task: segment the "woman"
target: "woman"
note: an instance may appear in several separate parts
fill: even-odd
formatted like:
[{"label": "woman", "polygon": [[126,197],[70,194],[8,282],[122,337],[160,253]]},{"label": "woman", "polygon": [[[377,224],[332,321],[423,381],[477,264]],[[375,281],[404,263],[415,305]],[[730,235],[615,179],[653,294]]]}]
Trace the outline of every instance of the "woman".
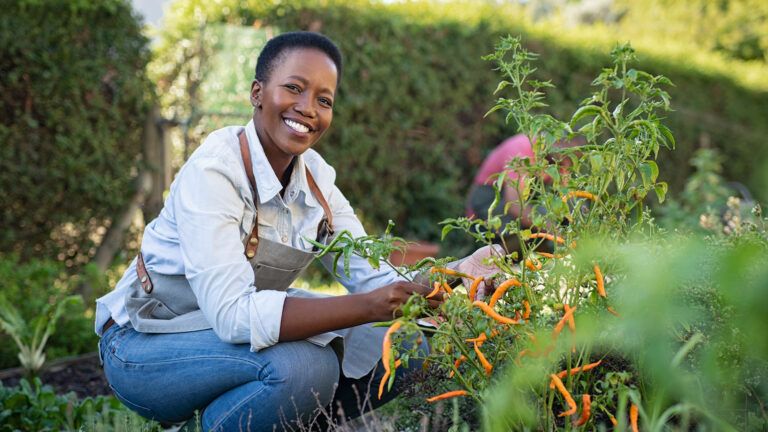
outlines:
[{"label": "woman", "polygon": [[[100,349],[106,376],[119,400],[141,415],[168,423],[184,421],[200,410],[203,430],[270,430],[307,421],[316,408],[341,406],[348,418],[360,415],[356,394],[370,395],[370,384],[384,373],[379,366],[383,330],[368,323],[391,320],[408,296],[430,292],[428,287],[403,280],[393,271],[372,269],[365,259],[352,259],[349,276],[339,279],[351,294],[326,298],[288,287],[315,256],[307,237],[326,243],[334,232],[348,230],[357,236],[366,234],[346,199],[334,184],[335,172],[312,148],[332,123],[334,101],[342,70],[341,54],[333,42],[320,34],[305,32],[286,33],[270,40],[259,55],[250,94],[254,118],[244,127],[229,127],[213,132],[186,162],[175,179],[160,215],[146,227],[140,252],[113,291],[97,301],[96,330],[101,336]],[[482,253],[457,265],[466,269],[479,263]],[[388,392],[383,399],[369,398],[374,408],[395,396]],[[322,264],[331,269],[331,256],[325,256]],[[403,370],[416,370],[419,364],[414,361]],[[431,306],[437,307],[440,300],[429,300]]]}]

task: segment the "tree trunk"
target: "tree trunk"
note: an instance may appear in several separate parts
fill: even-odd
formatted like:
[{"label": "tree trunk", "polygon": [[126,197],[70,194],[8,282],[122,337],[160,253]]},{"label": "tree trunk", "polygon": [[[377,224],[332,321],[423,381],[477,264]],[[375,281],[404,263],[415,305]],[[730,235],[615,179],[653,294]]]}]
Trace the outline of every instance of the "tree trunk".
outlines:
[{"label": "tree trunk", "polygon": [[[95,254],[91,261],[96,267],[98,271],[103,273],[109,268],[115,256],[124,245],[125,234],[130,226],[133,219],[146,200],[152,188],[152,177],[150,173],[145,170],[140,172],[137,178],[137,186],[136,191],[130,201],[113,220]],[[84,281],[79,284],[77,291],[82,296],[85,303],[87,304],[93,301],[93,288],[88,281]]]}]

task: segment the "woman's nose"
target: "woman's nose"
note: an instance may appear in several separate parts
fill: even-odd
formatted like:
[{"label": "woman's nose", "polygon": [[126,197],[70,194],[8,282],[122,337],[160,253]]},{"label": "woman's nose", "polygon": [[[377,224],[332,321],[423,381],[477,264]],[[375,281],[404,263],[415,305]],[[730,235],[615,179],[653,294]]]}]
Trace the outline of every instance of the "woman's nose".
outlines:
[{"label": "woman's nose", "polygon": [[301,97],[297,102],[294,107],[295,110],[303,116],[310,118],[314,118],[316,114],[316,109],[313,105],[311,101],[308,97]]}]

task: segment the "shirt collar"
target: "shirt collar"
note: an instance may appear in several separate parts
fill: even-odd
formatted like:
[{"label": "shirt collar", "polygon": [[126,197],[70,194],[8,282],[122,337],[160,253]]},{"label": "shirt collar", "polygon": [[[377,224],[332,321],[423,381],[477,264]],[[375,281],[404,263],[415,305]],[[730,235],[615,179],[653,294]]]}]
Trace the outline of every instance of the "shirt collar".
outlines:
[{"label": "shirt collar", "polygon": [[[255,129],[255,126],[251,118],[245,129],[251,155],[253,172],[256,179],[257,189],[260,203],[263,204],[273,199],[279,194],[282,189],[282,185],[273,170],[266,156]],[[290,202],[298,198],[301,192],[304,192],[304,201],[307,205],[314,206],[319,205],[310,191],[305,171],[305,161],[303,155],[299,155],[296,159],[293,165],[293,171],[286,192],[286,201]]]}]

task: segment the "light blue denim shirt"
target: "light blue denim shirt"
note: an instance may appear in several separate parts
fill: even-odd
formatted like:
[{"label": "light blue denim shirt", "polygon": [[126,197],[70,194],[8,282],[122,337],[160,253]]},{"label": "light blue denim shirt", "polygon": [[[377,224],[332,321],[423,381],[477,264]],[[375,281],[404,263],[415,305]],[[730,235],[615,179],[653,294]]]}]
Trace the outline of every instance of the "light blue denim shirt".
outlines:
[{"label": "light blue denim shirt", "polygon": [[[238,134],[243,128],[238,126],[224,128],[211,133],[184,165],[173,182],[160,215],[146,226],[141,247],[147,268],[152,271],[168,275],[185,275],[197,296],[200,309],[216,333],[222,340],[232,343],[250,343],[253,351],[277,344],[286,292],[254,287],[254,273],[244,254],[243,240],[250,231],[254,212],[252,195],[239,150]],[[336,172],[318,153],[311,149],[297,158],[284,197],[279,194],[282,188],[265,155],[251,120],[245,128],[250,148],[259,197],[259,236],[304,250],[310,250],[311,246],[304,238],[315,238],[323,210],[310,191],[305,174],[305,165],[309,167],[333,214],[333,223],[336,234],[346,229],[356,236],[366,235],[364,229],[347,200],[335,185]],[[134,259],[113,291],[97,300],[95,327],[97,335],[110,316],[121,326],[130,325],[124,298],[137,277]],[[350,276],[341,278],[340,282],[352,293],[367,292],[395,281],[400,277],[391,269],[374,270],[366,260],[355,256],[350,261]],[[320,260],[330,272],[333,256],[327,255]]]}]

